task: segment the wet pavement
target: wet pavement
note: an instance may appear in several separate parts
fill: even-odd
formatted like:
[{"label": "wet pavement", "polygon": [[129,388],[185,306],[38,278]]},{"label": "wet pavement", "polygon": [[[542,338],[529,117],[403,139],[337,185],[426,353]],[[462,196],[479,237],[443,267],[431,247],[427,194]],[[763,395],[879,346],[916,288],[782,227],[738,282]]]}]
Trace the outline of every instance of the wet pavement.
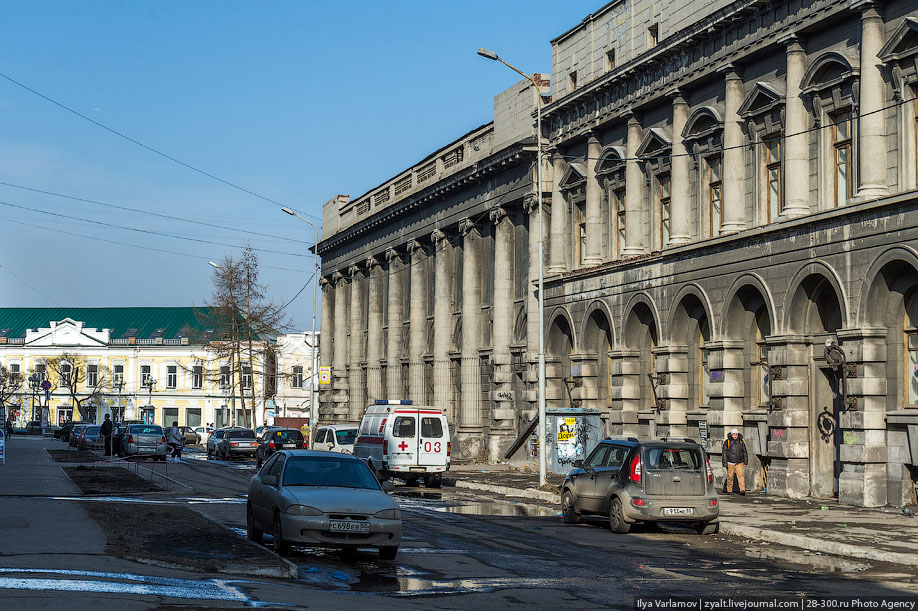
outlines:
[{"label": "wet pavement", "polygon": [[[64,479],[58,489],[32,495],[19,483],[3,490],[8,496],[0,505],[0,597],[17,608],[43,608],[52,601],[76,603],[87,599],[125,609],[153,608],[167,603],[214,607],[284,605],[317,607],[371,605],[375,608],[504,608],[508,607],[633,608],[635,597],[652,595],[741,596],[874,594],[918,595],[918,575],[914,568],[812,553],[748,538],[719,535],[703,537],[682,527],[637,527],[628,535],[613,535],[603,519],[586,519],[579,525],[563,525],[555,505],[515,501],[466,489],[397,486],[395,495],[403,512],[404,536],[396,561],[381,561],[375,550],[344,551],[295,546],[288,558],[297,568],[297,578],[238,580],[142,565],[105,556],[101,534]],[[182,485],[180,489],[138,496],[110,495],[91,500],[122,504],[184,505],[226,526],[228,536],[244,535],[244,495],[253,467],[241,461],[224,461],[186,452],[184,463],[169,464],[168,476]],[[36,443],[31,454],[16,461],[23,471],[44,469],[42,443]],[[62,523],[75,535],[63,548],[59,540],[45,536],[49,524]],[[857,522],[839,513],[833,515],[860,537],[872,527],[866,522]],[[779,508],[748,500],[763,521],[773,520]],[[799,527],[806,529],[807,507],[800,506]],[[202,554],[213,548],[213,541],[200,541]]]}]

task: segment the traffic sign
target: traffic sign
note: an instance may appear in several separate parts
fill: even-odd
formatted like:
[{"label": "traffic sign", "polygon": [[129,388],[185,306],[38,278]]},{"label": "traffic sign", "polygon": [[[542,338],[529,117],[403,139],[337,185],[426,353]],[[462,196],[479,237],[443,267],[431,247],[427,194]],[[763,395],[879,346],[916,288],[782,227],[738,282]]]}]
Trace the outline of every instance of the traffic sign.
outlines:
[{"label": "traffic sign", "polygon": [[43,390],[47,391],[51,389],[51,385],[50,381],[46,380],[42,382],[41,387]]},{"label": "traffic sign", "polygon": [[325,366],[319,367],[319,385],[329,385],[331,378],[331,367]]}]

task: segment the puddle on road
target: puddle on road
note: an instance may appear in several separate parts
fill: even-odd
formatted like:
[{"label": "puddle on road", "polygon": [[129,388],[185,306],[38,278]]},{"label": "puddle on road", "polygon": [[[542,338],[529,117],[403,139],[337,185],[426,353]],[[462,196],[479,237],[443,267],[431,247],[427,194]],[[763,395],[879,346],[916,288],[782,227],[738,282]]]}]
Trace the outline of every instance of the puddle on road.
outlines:
[{"label": "puddle on road", "polygon": [[[115,573],[74,570],[24,568],[0,568],[0,575],[17,575],[15,576],[0,576],[0,589],[59,591],[147,595],[202,600],[234,601],[259,606],[249,596],[226,580],[211,579],[205,580],[178,579],[125,573]],[[35,574],[80,577],[91,579],[67,579],[40,577],[22,577]]]},{"label": "puddle on road", "polygon": [[437,511],[468,515],[495,516],[531,517],[556,517],[561,514],[555,509],[534,504],[488,501],[434,509]]},{"label": "puddle on road", "polygon": [[844,558],[827,555],[816,556],[809,552],[797,549],[767,548],[752,548],[744,550],[747,556],[760,559],[785,561],[797,565],[805,565],[834,572],[856,572],[868,569],[870,565]]}]

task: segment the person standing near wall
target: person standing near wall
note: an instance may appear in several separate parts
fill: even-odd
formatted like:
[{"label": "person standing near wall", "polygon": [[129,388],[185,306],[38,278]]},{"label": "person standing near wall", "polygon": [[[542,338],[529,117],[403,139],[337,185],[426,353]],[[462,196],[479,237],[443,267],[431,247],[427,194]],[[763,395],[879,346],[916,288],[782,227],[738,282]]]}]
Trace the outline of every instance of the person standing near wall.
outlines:
[{"label": "person standing near wall", "polygon": [[747,451],[742,436],[736,428],[733,428],[723,444],[722,453],[722,462],[727,471],[726,491],[729,495],[733,493],[734,474],[738,480],[739,492],[741,496],[745,496],[745,487],[744,470],[748,460]]}]

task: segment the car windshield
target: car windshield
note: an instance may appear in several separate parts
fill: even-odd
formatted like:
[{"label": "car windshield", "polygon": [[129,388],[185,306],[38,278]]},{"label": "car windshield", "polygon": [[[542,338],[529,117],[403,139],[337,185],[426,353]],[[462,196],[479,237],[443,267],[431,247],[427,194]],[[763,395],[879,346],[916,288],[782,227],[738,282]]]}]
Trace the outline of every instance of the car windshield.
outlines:
[{"label": "car windshield", "polygon": [[646,449],[646,456],[649,469],[657,469],[664,470],[677,469],[696,470],[701,467],[702,461],[699,451],[688,448],[675,448],[658,447]]},{"label": "car windshield", "polygon": [[322,486],[355,488],[379,490],[379,485],[375,477],[363,463],[357,460],[345,458],[326,457],[295,456],[288,458],[284,473],[283,484],[287,486]]},{"label": "car windshield", "polygon": [[231,431],[228,431],[225,436],[228,439],[255,439],[255,435],[253,431],[249,430],[235,430]]},{"label": "car windshield", "polygon": [[357,429],[348,429],[346,430],[340,430],[336,431],[336,437],[338,445],[354,445],[357,435]]},{"label": "car windshield", "polygon": [[157,425],[148,425],[144,426],[135,426],[131,427],[130,432],[131,434],[142,435],[163,435],[163,431],[161,427]]}]

